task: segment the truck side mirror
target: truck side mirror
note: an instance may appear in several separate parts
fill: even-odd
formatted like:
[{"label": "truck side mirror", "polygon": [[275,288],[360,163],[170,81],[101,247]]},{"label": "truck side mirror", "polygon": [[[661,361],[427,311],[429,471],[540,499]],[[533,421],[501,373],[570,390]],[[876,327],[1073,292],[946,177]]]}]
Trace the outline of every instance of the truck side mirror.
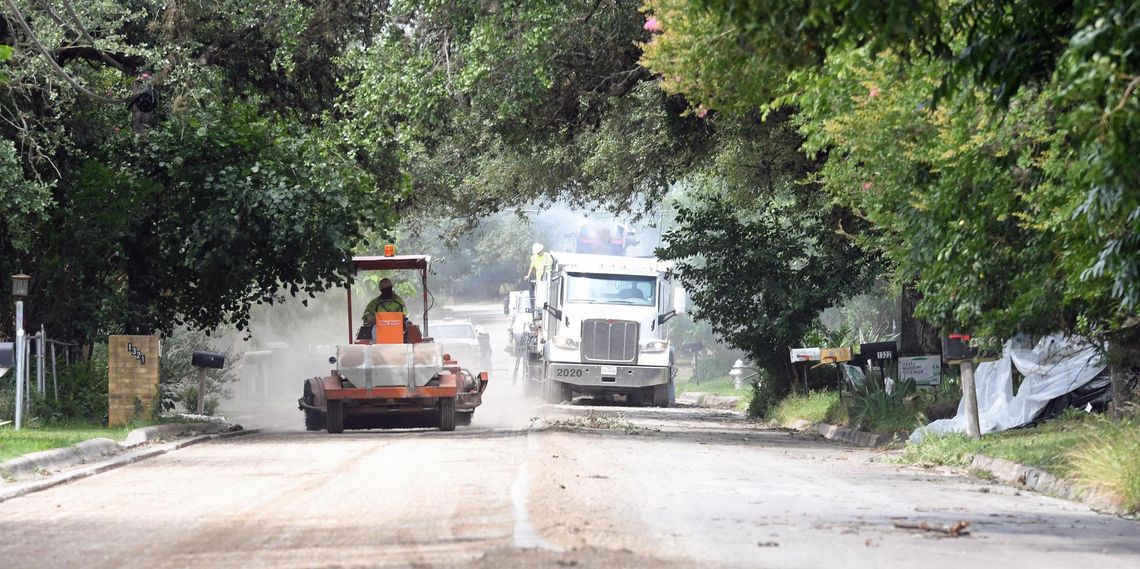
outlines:
[{"label": "truck side mirror", "polygon": [[683,314],[687,312],[687,294],[684,288],[675,288],[673,296],[673,309],[676,314]]}]

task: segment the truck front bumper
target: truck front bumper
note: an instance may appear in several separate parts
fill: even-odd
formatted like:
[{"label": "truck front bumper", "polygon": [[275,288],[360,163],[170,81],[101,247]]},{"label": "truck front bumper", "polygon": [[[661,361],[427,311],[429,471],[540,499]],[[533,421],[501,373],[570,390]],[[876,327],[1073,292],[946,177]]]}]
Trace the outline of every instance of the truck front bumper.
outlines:
[{"label": "truck front bumper", "polygon": [[547,378],[574,386],[576,390],[584,393],[627,392],[653,386],[667,384],[670,376],[668,367],[621,365],[608,366],[593,364],[554,363],[549,363]]}]

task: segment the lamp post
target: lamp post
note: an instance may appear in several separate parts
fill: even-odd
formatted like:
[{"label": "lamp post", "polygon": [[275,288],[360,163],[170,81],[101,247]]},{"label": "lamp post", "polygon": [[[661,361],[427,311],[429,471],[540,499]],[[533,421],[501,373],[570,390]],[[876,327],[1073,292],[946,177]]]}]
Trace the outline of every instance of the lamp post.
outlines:
[{"label": "lamp post", "polygon": [[16,341],[15,345],[16,357],[16,402],[14,430],[19,431],[22,426],[24,402],[24,382],[26,362],[24,360],[24,345],[25,333],[23,327],[23,298],[27,296],[31,277],[25,274],[11,275],[12,283],[12,295],[15,300],[16,330]]}]

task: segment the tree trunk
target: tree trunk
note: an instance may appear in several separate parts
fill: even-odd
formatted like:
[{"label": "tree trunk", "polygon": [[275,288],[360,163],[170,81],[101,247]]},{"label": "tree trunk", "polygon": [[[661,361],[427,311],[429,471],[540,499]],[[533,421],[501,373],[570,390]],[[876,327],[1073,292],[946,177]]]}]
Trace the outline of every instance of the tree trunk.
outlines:
[{"label": "tree trunk", "polygon": [[939,329],[922,319],[915,317],[914,313],[915,307],[922,296],[912,285],[908,285],[903,288],[900,298],[900,317],[901,331],[899,341],[899,349],[900,355],[916,355],[941,354],[941,338]]},{"label": "tree trunk", "polygon": [[1124,408],[1129,399],[1126,384],[1126,366],[1118,361],[1110,360],[1109,366],[1112,395],[1113,417],[1118,420],[1122,418]]},{"label": "tree trunk", "polygon": [[158,260],[155,254],[153,224],[152,219],[148,218],[141,221],[134,235],[128,239],[124,246],[127,257],[126,267],[127,283],[127,319],[123,326],[128,334],[148,335],[154,333],[155,327],[153,302],[155,298],[155,289],[153,285],[153,276],[150,269]]}]

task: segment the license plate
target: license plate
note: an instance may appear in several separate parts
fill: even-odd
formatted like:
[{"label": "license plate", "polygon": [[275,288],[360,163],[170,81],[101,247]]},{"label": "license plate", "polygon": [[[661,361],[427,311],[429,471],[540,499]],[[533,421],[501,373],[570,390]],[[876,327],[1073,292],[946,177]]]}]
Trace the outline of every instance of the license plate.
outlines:
[{"label": "license plate", "polygon": [[617,366],[601,366],[601,376],[617,376]]}]

